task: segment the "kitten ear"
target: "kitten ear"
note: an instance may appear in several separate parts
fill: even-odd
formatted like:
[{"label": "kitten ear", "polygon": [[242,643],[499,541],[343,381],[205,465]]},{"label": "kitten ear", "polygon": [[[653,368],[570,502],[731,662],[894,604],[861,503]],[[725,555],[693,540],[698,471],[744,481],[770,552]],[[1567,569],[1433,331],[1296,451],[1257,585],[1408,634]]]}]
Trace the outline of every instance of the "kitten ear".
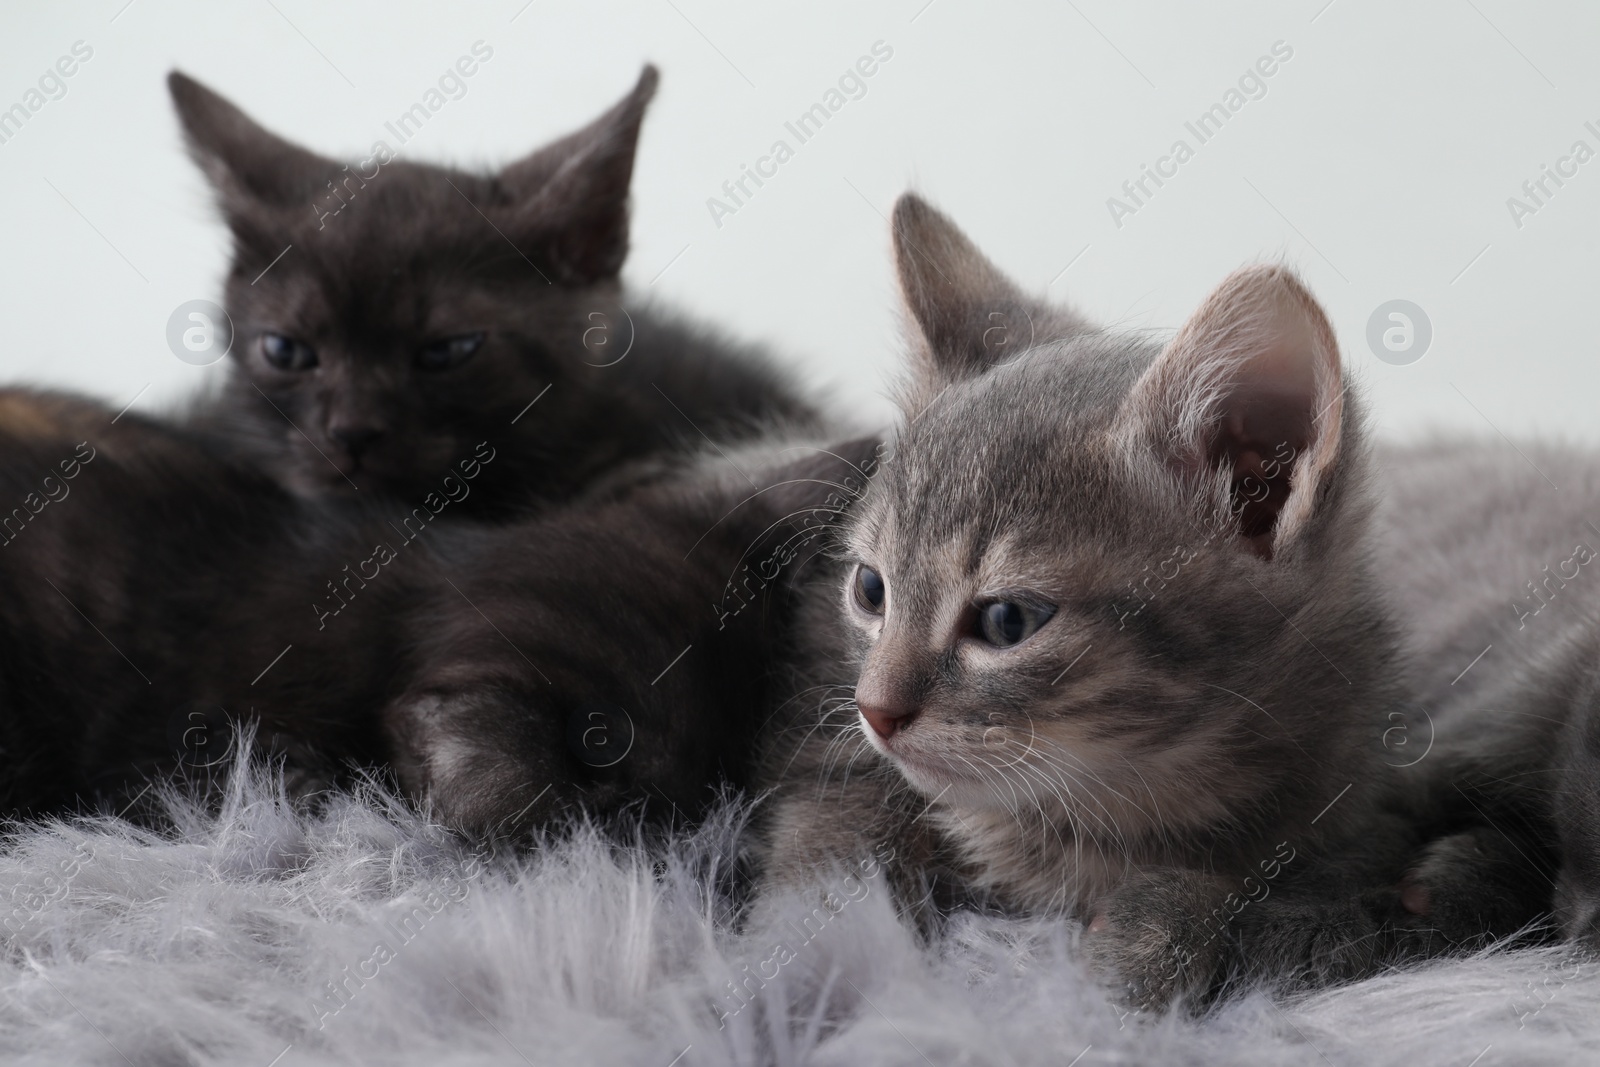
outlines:
[{"label": "kitten ear", "polygon": [[658,69],[647,63],[632,91],[591,124],[504,168],[497,178],[511,198],[512,225],[529,243],[547,251],[556,266],[572,280],[582,283],[606,279],[619,273],[628,249],[628,198],[636,147],[644,112],[658,85]]},{"label": "kitten ear", "polygon": [[175,70],[168,75],[168,87],[185,134],[190,153],[220,195],[225,211],[233,215],[251,201],[282,207],[309,207],[341,165],[297,146],[262,128],[231,102],[193,79]]},{"label": "kitten ear", "polygon": [[1290,541],[1305,525],[1332,470],[1340,445],[1344,391],[1337,342],[1324,312],[1296,276],[1281,266],[1256,266],[1236,271],[1214,290],[1134,386],[1117,420],[1117,435],[1136,455],[1152,453],[1184,480],[1205,486],[1210,506],[1223,508],[1248,546],[1265,558]]},{"label": "kitten ear", "polygon": [[897,271],[905,305],[916,330],[912,340],[917,384],[937,390],[950,382],[973,376],[1026,348],[1034,340],[1048,340],[1047,330],[1059,334],[1066,325],[1081,326],[1075,319],[1026,296],[948,218],[915,194],[901,195],[893,210],[892,230]]}]

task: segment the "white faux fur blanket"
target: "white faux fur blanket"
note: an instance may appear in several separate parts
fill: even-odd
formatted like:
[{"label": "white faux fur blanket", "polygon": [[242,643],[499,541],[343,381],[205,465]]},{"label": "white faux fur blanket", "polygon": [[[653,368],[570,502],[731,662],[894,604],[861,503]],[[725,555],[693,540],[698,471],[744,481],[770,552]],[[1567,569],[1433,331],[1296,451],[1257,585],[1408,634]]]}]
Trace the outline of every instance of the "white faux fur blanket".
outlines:
[{"label": "white faux fur blanket", "polygon": [[1123,1017],[1074,959],[1072,924],[966,917],[932,948],[921,947],[892,914],[880,883],[852,880],[838,887],[835,911],[796,899],[764,928],[735,933],[722,889],[739,821],[735,809],[661,847],[624,848],[581,830],[510,863],[486,863],[381,791],[340,797],[314,816],[296,813],[264,774],[235,779],[219,818],[172,800],[181,833],[156,836],[113,818],[13,829],[0,852],[4,961],[0,1062],[22,1064],[237,1064],[260,1067],[306,1064],[626,1064],[655,1067],[743,1064],[881,1065],[1324,1064],[1486,1067],[1508,1064],[1600,1064],[1600,966],[1553,949],[1513,951],[1439,964],[1284,1003],[1256,994],[1201,1019]]}]

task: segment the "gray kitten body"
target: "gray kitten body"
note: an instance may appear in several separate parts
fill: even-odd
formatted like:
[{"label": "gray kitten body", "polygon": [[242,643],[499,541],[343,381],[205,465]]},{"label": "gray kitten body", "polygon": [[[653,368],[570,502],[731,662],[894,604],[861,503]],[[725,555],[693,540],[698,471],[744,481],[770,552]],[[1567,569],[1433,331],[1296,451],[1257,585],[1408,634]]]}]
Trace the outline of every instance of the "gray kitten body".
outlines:
[{"label": "gray kitten body", "polygon": [[[834,583],[817,589],[805,630],[817,643],[795,679],[796,697],[769,761],[773,799],[760,858],[772,883],[804,884],[815,870],[892,847],[891,881],[912,908],[955,894],[1021,910],[1066,913],[1088,921],[1090,954],[1147,1005],[1212,992],[1239,973],[1316,981],[1358,975],[1430,943],[1394,889],[1420,837],[1402,799],[1415,777],[1382,747],[1390,712],[1407,707],[1396,633],[1368,559],[1372,464],[1357,400],[1343,384],[1333,333],[1312,298],[1287,270],[1252,267],[1227,280],[1168,345],[1109,335],[1022,296],[949,222],[915,197],[904,197],[894,215],[897,260],[912,327],[915,368],[894,447],[845,526]],[[1016,642],[996,647],[976,624],[997,603],[1041,621]]]},{"label": "gray kitten body", "polygon": [[1581,448],[1455,441],[1381,450],[1383,501],[1378,517],[1378,569],[1405,622],[1421,714],[1414,716],[1418,744],[1430,746],[1423,762],[1437,819],[1464,829],[1431,846],[1418,871],[1436,909],[1549,907],[1553,900],[1564,933],[1596,939],[1600,888],[1600,593],[1600,457]]}]

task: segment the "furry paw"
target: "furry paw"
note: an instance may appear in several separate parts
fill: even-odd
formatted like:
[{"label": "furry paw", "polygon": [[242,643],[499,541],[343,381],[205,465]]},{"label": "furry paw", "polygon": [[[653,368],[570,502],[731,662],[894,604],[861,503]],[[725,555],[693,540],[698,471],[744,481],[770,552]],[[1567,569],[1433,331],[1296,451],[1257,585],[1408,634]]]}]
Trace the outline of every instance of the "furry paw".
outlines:
[{"label": "furry paw", "polygon": [[1432,840],[1421,852],[1398,886],[1400,906],[1420,924],[1453,943],[1466,945],[1512,934],[1550,911],[1549,877],[1524,855],[1510,839],[1490,827],[1481,827]]},{"label": "furry paw", "polygon": [[1165,870],[1138,874],[1100,901],[1087,923],[1084,942],[1091,966],[1138,1009],[1162,1010],[1178,1002],[1193,1002],[1204,998],[1216,982],[1223,958],[1224,932],[1206,921],[1218,896],[1213,879],[1196,872]]}]

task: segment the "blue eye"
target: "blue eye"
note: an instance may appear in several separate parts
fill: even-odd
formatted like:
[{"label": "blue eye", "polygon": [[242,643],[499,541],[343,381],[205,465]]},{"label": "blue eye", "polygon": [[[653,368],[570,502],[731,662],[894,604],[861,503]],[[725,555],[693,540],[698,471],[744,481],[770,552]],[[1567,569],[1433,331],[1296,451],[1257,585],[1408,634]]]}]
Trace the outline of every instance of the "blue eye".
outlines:
[{"label": "blue eye", "polygon": [[285,335],[269,332],[263,334],[260,341],[260,348],[263,357],[268,364],[277,369],[287,371],[304,371],[317,366],[318,360],[315,351],[307,345]]},{"label": "blue eye", "polygon": [[441,371],[451,369],[468,361],[480,348],[486,335],[482,331],[444,339],[430,343],[417,354],[417,367],[427,371]]},{"label": "blue eye", "polygon": [[981,607],[978,618],[978,631],[983,640],[996,647],[1008,647],[1016,645],[1039,630],[1054,615],[1055,607],[1044,607],[1008,601],[995,601]]},{"label": "blue eye", "polygon": [[886,595],[886,586],[880,575],[869,567],[862,565],[857,568],[854,583],[854,592],[857,603],[865,610],[874,614],[882,614]]}]

